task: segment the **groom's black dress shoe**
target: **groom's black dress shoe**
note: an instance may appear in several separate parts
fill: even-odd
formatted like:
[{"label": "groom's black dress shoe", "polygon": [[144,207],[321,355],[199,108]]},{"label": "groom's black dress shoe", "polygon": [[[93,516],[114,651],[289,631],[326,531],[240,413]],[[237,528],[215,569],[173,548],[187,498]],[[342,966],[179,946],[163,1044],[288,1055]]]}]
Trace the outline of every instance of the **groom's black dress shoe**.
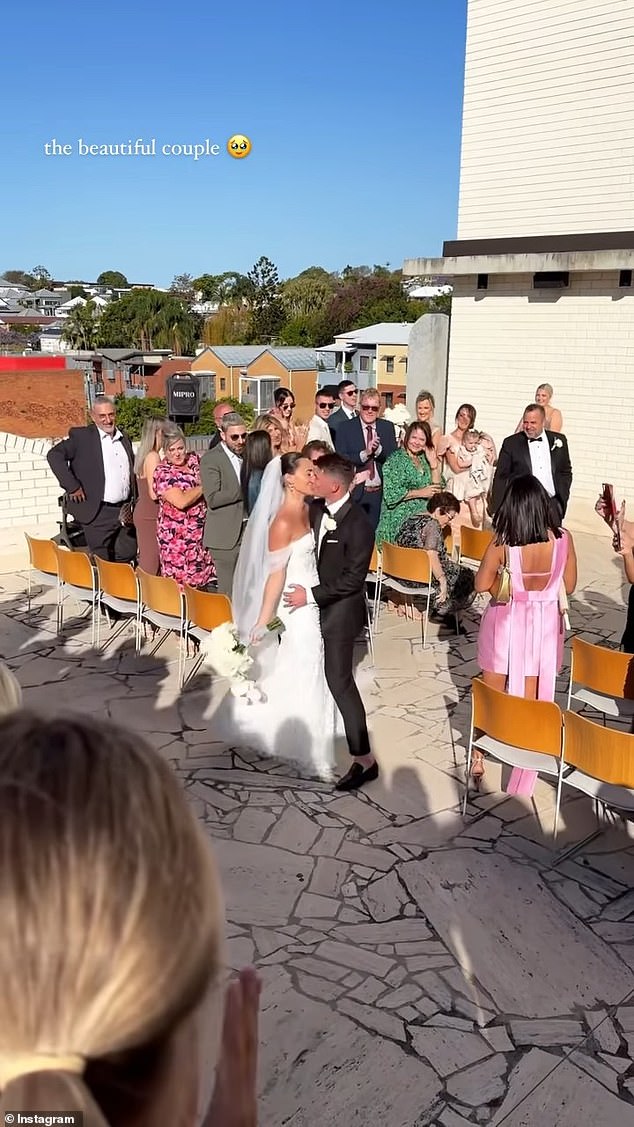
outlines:
[{"label": "groom's black dress shoe", "polygon": [[379,770],[378,763],[374,762],[369,768],[364,768],[360,763],[354,762],[350,769],[339,781],[335,786],[335,790],[340,791],[349,791],[357,789],[366,783],[376,780],[379,775]]}]

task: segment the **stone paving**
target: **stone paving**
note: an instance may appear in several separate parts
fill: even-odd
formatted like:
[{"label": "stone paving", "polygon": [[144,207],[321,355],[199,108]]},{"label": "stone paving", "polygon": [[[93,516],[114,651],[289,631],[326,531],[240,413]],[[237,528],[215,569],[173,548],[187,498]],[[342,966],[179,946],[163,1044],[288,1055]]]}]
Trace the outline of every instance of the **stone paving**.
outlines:
[{"label": "stone paving", "polygon": [[[383,775],[361,795],[339,796],[325,783],[300,777],[289,765],[213,743],[213,713],[223,690],[204,673],[179,695],[169,643],[153,658],[135,656],[128,636],[101,655],[91,649],[86,625],[70,619],[63,640],[54,638],[51,591],[44,591],[27,622],[23,574],[0,576],[0,653],[17,673],[29,705],[110,716],[143,733],[172,763],[212,838],[225,885],[230,966],[257,965],[264,979],[261,1026],[261,1122],[272,1127],[328,1127],[332,1125],[461,1127],[465,1124],[622,1127],[634,1123],[634,838],[622,821],[563,863],[552,846],[554,787],[539,781],[533,800],[500,794],[501,769],[489,762],[482,791],[472,795],[464,821],[460,812],[478,612],[465,619],[465,635],[431,632],[431,649],[421,651],[419,625],[382,615],[374,668],[366,657],[359,673]],[[592,640],[616,645],[624,622],[622,574],[604,539],[579,534],[580,585],[571,610],[573,630]],[[567,795],[557,850],[582,839],[595,827],[590,801]]]}]

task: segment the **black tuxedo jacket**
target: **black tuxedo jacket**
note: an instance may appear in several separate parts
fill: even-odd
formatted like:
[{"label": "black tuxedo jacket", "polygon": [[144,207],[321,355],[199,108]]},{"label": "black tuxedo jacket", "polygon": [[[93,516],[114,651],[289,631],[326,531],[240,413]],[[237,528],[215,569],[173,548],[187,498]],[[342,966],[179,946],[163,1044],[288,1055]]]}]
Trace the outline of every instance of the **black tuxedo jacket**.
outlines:
[{"label": "black tuxedo jacket", "polygon": [[[336,528],[324,534],[318,553],[319,584],[311,591],[319,608],[323,637],[356,638],[364,622],[365,608],[365,584],[374,545],[374,531],[368,518],[361,508],[348,499],[332,518],[336,523]],[[321,523],[325,515],[324,502],[313,502],[310,511],[310,518],[318,547]]]},{"label": "black tuxedo jacket", "polygon": [[349,421],[349,417],[342,407],[340,407],[335,411],[334,411],[328,421],[328,425],[330,430],[333,442],[334,443],[337,431],[342,424]]},{"label": "black tuxedo jacket", "polygon": [[[350,460],[354,464],[358,471],[362,471],[368,465],[360,457],[361,452],[366,450],[366,435],[365,426],[359,416],[342,423],[337,430],[335,437],[335,445],[337,452]],[[394,426],[386,420],[378,418],[374,424],[377,436],[381,444],[381,452],[375,458],[379,477],[383,480],[383,465],[389,455],[397,449],[396,436]],[[358,501],[363,497],[365,485],[358,485],[352,494],[353,500]]]},{"label": "black tuxedo jacket", "polygon": [[[497,510],[504,496],[508,483],[516,477],[533,473],[529,449],[529,441],[524,431],[505,438],[500,450],[497,466],[492,486],[492,512]],[[545,434],[549,445],[555,495],[564,516],[567,508],[572,482],[572,470],[567,441],[565,435],[545,430]]]},{"label": "black tuxedo jacket", "polygon": [[[101,438],[98,428],[94,425],[70,429],[68,438],[58,443],[48,452],[47,459],[52,470],[64,491],[70,493],[81,487],[85,494],[86,500],[82,502],[73,502],[70,511],[82,525],[93,521],[103,501],[105,478]],[[136,494],[136,484],[134,472],[134,454],[129,438],[122,432],[122,442],[129,459],[131,489],[129,499]]]}]

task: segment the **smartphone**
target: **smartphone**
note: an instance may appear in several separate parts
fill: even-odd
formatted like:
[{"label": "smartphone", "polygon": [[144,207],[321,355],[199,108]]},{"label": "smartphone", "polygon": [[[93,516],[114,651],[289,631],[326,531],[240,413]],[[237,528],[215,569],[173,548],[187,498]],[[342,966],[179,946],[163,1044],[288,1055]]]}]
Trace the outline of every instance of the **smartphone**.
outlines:
[{"label": "smartphone", "polygon": [[603,483],[602,488],[602,500],[605,507],[605,518],[606,522],[612,530],[614,535],[613,545],[616,551],[621,550],[621,541],[620,532],[618,524],[618,512],[614,496],[613,484]]}]

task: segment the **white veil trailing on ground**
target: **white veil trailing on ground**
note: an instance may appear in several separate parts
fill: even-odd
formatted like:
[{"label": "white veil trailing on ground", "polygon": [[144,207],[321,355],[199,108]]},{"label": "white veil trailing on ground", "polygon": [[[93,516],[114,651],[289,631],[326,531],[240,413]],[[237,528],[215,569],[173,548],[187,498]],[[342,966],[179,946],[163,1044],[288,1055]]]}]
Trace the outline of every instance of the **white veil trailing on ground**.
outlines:
[{"label": "white veil trailing on ground", "polygon": [[268,545],[270,525],[284,501],[284,488],[281,467],[281,459],[278,455],[266,466],[262,479],[260,492],[255,506],[249,518],[241,546],[233,581],[232,598],[233,618],[243,642],[248,645],[251,632],[257,621],[261,609],[264,590],[270,569],[269,549]]}]

